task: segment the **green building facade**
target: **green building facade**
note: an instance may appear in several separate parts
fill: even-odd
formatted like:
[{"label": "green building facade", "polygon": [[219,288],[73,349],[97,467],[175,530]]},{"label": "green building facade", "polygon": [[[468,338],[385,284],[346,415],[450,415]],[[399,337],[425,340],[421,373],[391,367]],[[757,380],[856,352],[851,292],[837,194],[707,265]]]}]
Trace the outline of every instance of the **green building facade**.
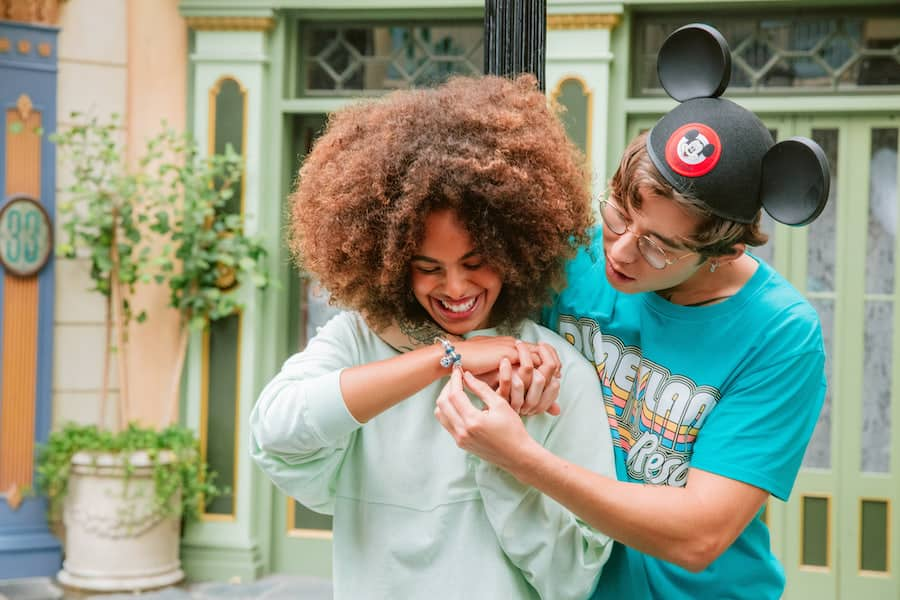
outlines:
[{"label": "green building facade", "polygon": [[[829,394],[790,502],[770,501],[765,510],[774,549],[788,573],[787,598],[900,598],[900,398],[900,351],[898,296],[898,135],[900,131],[900,6],[894,1],[649,1],[548,0],[546,92],[567,108],[563,116],[571,137],[589,157],[595,195],[601,194],[626,142],[674,106],[655,78],[655,54],[666,34],[682,24],[701,20],[723,31],[733,51],[733,79],[726,95],[760,115],[778,139],[802,134],[817,140],[827,153],[833,169],[832,196],[824,214],[809,228],[793,229],[766,222],[771,241],[758,252],[804,292],[821,314],[828,352]],[[306,510],[277,491],[249,461],[245,423],[259,391],[290,354],[300,349],[332,310],[314,284],[294,272],[284,242],[285,202],[300,162],[331,111],[366,96],[439,82],[454,73],[481,73],[483,66],[483,2],[474,0],[180,0],[181,11],[191,28],[189,117],[194,134],[213,152],[231,142],[246,157],[241,199],[232,209],[244,213],[248,230],[266,237],[271,268],[282,289],[248,293],[246,309],[192,340],[183,405],[183,420],[200,431],[206,456],[234,493],[209,507],[202,522],[186,531],[183,547],[184,567],[193,579],[252,579],[271,572],[330,575],[330,519]]]}]

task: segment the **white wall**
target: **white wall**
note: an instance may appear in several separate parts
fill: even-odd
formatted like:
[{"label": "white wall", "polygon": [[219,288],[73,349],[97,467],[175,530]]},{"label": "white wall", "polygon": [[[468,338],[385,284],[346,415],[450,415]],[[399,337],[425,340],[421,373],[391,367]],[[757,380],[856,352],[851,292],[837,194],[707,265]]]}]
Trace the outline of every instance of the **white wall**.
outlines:
[{"label": "white wall", "polygon": [[[122,0],[68,0],[60,5],[59,28],[58,124],[61,129],[71,123],[70,113],[77,110],[104,118],[112,113],[127,114],[127,4]],[[56,303],[54,323],[53,427],[70,420],[84,423],[95,423],[99,421],[104,341],[104,298],[96,292],[90,292],[89,263],[86,259],[56,261]],[[71,175],[60,164],[57,178],[59,189],[71,182]],[[107,411],[107,424],[113,424],[114,404],[111,397]],[[117,386],[115,363],[113,358],[113,386]],[[63,201],[63,195],[58,192],[57,202]]]}]

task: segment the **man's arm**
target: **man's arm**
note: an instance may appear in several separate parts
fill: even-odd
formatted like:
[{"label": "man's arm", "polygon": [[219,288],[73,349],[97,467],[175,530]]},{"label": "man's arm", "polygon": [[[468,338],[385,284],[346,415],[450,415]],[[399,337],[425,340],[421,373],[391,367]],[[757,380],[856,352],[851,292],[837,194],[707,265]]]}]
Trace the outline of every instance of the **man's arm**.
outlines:
[{"label": "man's arm", "polygon": [[[483,411],[476,409],[464,394],[449,394],[438,403],[437,416],[462,448],[503,468],[524,484],[534,487],[557,501],[594,527],[626,545],[693,571],[703,570],[731,544],[759,510],[769,494],[760,488],[697,469],[690,469],[686,487],[655,486],[619,481],[590,471],[554,455],[530,437],[515,412],[486,385],[467,373],[464,379],[466,387],[484,401],[487,409]],[[665,509],[665,519],[659,513]]]}]

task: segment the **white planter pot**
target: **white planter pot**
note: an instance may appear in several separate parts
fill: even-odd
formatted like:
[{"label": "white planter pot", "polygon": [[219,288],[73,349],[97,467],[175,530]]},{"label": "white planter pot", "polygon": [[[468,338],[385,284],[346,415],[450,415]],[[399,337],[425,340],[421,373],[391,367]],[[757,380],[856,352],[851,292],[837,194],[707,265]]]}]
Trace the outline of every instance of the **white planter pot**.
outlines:
[{"label": "white planter pot", "polygon": [[134,469],[126,483],[122,455],[80,453],[73,455],[67,494],[64,502],[63,521],[65,528],[65,558],[62,569],[57,576],[60,583],[66,586],[97,591],[134,591],[171,585],[184,578],[179,562],[180,516],[163,517],[154,505],[153,467],[147,453],[137,452],[128,457]]}]

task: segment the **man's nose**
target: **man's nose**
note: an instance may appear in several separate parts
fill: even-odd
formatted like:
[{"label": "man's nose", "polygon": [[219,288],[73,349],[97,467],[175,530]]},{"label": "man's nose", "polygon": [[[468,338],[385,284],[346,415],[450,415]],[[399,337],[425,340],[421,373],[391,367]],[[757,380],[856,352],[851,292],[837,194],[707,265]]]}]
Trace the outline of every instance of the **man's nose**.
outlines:
[{"label": "man's nose", "polygon": [[616,263],[631,263],[638,259],[640,254],[637,243],[638,239],[629,228],[625,232],[617,236],[610,247],[609,253]]}]

